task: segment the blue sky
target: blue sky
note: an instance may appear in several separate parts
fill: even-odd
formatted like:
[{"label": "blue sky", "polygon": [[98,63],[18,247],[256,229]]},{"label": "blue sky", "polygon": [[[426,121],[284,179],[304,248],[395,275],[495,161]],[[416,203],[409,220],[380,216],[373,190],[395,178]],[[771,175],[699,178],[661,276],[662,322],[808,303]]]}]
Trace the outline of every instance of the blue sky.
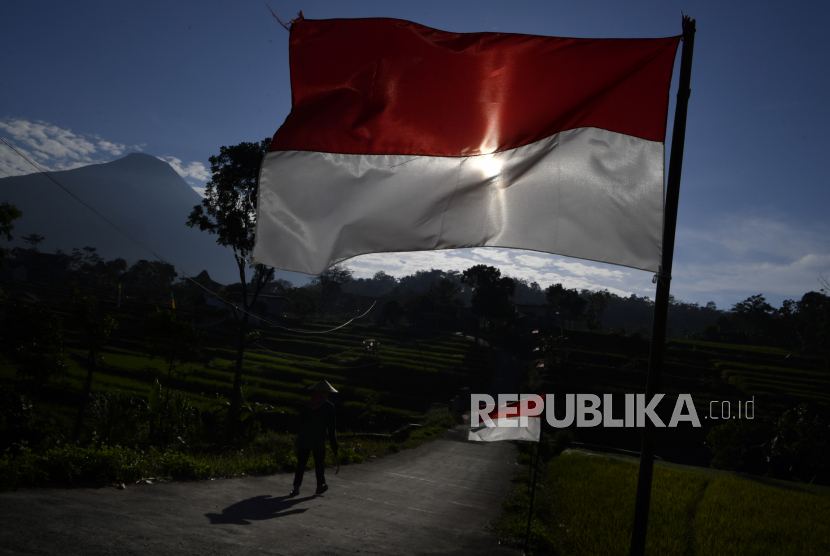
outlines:
[{"label": "blue sky", "polygon": [[[830,4],[821,1],[761,2],[592,1],[500,2],[336,2],[267,0],[271,8],[286,21],[302,8],[307,18],[394,17],[456,32],[492,31],[580,37],[654,37],[680,34],[680,9],[698,21],[682,183],[672,293],[679,299],[727,308],[750,295],[762,293],[775,305],[820,287],[816,277],[830,274],[830,229],[826,216],[830,200],[827,165],[830,75],[830,35],[826,30]],[[47,168],[62,169],[111,160],[139,150],[165,159],[197,189],[208,180],[207,161],[222,146],[271,137],[290,110],[287,32],[279,26],[261,0],[195,2],[12,2],[2,7],[0,61],[0,135],[29,151]],[[356,276],[369,276],[379,269],[398,276],[431,267],[461,270],[479,262],[496,265],[509,274],[541,283],[653,296],[651,273],[537,253],[494,248],[396,255],[367,255],[348,262]],[[6,147],[0,145],[0,177],[32,171]],[[20,222],[19,234],[31,233]]]}]

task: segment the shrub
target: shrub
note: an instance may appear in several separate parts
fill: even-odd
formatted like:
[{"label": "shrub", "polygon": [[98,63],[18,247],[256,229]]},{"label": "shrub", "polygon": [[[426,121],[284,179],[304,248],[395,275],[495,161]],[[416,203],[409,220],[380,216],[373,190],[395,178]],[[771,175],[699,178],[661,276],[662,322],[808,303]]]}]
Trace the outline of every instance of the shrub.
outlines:
[{"label": "shrub", "polygon": [[212,472],[211,467],[205,463],[198,461],[191,456],[183,453],[169,452],[162,455],[160,462],[160,466],[162,471],[165,475],[169,475],[176,479],[203,479],[209,477]]},{"label": "shrub", "polygon": [[341,464],[358,463],[362,463],[364,459],[356,450],[360,448],[360,444],[354,445],[348,443],[344,443],[339,446],[338,458]]}]

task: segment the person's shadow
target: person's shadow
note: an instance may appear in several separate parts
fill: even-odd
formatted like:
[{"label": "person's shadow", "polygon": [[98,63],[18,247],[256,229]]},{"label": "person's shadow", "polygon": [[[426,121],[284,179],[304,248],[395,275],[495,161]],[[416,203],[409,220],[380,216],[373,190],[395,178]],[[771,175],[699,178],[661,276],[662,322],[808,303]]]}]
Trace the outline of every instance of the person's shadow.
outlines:
[{"label": "person's shadow", "polygon": [[295,504],[312,499],[313,495],[302,498],[291,498],[287,496],[272,497],[268,495],[261,495],[238,502],[222,510],[222,514],[212,513],[205,514],[210,520],[211,524],[237,524],[244,525],[251,524],[251,521],[271,519],[305,512],[308,508],[288,509]]}]

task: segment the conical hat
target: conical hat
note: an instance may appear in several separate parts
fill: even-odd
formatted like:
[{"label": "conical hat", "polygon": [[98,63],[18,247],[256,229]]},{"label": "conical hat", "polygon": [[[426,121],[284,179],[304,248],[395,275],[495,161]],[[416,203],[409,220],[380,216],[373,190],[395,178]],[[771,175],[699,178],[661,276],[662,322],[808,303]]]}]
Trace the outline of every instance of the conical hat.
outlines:
[{"label": "conical hat", "polygon": [[309,390],[318,391],[328,392],[333,393],[339,392],[331,386],[326,380],[322,380],[309,388]]}]

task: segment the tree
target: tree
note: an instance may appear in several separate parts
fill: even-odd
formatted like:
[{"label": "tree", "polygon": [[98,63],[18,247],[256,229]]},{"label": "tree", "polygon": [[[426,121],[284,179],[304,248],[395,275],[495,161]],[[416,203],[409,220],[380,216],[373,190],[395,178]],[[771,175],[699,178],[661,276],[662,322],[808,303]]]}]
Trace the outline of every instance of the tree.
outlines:
[{"label": "tree", "polygon": [[199,355],[199,344],[204,340],[205,334],[195,329],[192,324],[168,309],[157,308],[148,320],[148,351],[151,358],[159,357],[167,363],[165,386],[165,393],[159,417],[159,426],[162,443],[166,443],[166,424],[170,399],[170,393],[171,379],[178,366],[196,359]]},{"label": "tree", "polygon": [[740,325],[742,330],[751,341],[763,341],[768,335],[773,315],[777,312],[766,300],[761,293],[757,295],[752,296],[741,302],[733,305],[732,311]]},{"label": "tree", "polygon": [[325,308],[329,308],[332,306],[342,290],[343,286],[352,281],[352,271],[343,265],[337,264],[311,279],[311,286],[317,288],[320,292],[321,299]]},{"label": "tree", "polygon": [[456,319],[463,304],[459,298],[457,297],[461,289],[460,285],[447,278],[442,278],[432,284],[427,291],[426,295],[434,311],[446,318],[452,320]]},{"label": "tree", "polygon": [[98,365],[104,361],[101,353],[109,337],[118,327],[117,321],[109,315],[100,316],[98,312],[98,301],[95,296],[83,294],[76,286],[73,290],[73,312],[84,333],[88,352],[86,361],[87,365],[87,375],[84,385],[84,389],[75,425],[73,436],[73,442],[79,438],[85,410],[90,397],[94,373]]},{"label": "tree", "polygon": [[[432,326],[439,326],[447,321],[453,322],[457,317],[463,303],[457,296],[461,289],[460,285],[447,278],[443,277],[432,283],[424,294],[411,293],[404,303],[404,311],[411,323],[421,327]],[[388,303],[384,308],[384,312],[395,310],[395,306]],[[385,313],[388,318],[390,313]]]},{"label": "tree", "polygon": [[[286,295],[294,288],[293,284],[288,280],[279,278],[281,279],[273,279],[268,285],[263,288],[263,293]],[[255,280],[252,280],[251,287],[255,285]]]},{"label": "tree", "polygon": [[798,303],[798,332],[803,348],[824,358],[825,368],[830,373],[830,298],[825,294],[817,292],[807,292]]},{"label": "tree", "polygon": [[576,289],[566,289],[560,284],[555,284],[548,287],[545,291],[548,306],[556,312],[563,320],[566,326],[573,327],[575,323],[579,321],[583,314],[588,303],[588,301],[582,297]]},{"label": "tree", "polygon": [[107,269],[107,278],[110,280],[114,280],[127,269],[127,261],[119,257],[105,263],[104,263]]},{"label": "tree", "polygon": [[[260,264],[252,264],[256,280],[250,286],[246,278],[246,268],[249,264],[255,241],[256,215],[259,170],[264,156],[270,146],[270,137],[258,143],[243,143],[229,147],[221,147],[219,156],[210,157],[212,179],[207,184],[203,201],[193,209],[186,224],[217,236],[217,244],[232,248],[240,278],[242,312],[232,311],[237,327],[237,350],[231,402],[229,409],[226,433],[226,441],[234,438],[242,401],[242,371],[250,307],[256,303],[261,290],[274,278],[274,269]],[[249,288],[253,290],[249,301]]]},{"label": "tree", "polygon": [[398,286],[398,282],[396,278],[387,274],[383,271],[379,271],[371,278],[357,278],[344,285],[343,291],[347,293],[360,295],[377,298],[389,293]]},{"label": "tree", "polygon": [[[86,271],[90,270],[103,261],[103,259],[97,252],[97,248],[89,246],[85,246],[83,249],[73,248],[72,253],[67,255],[70,261],[70,269],[75,270],[82,269]],[[56,254],[65,254],[61,251],[56,251]]]},{"label": "tree", "polygon": [[473,293],[471,303],[473,312],[480,318],[490,319],[499,322],[504,323],[515,314],[515,309],[511,300],[515,292],[516,285],[514,279],[507,277],[502,277],[500,270],[494,267],[485,265],[476,265],[464,271],[460,280],[465,284],[471,287]]},{"label": "tree", "polygon": [[39,251],[38,250],[37,246],[45,240],[45,237],[34,233],[22,237],[23,241],[31,246],[30,249],[35,252]]},{"label": "tree", "polygon": [[173,282],[178,275],[173,266],[167,263],[159,261],[139,260],[131,266],[129,270],[133,281],[140,285],[147,286],[155,290],[164,291],[169,290]]},{"label": "tree", "polygon": [[390,292],[396,287],[398,282],[396,278],[382,271],[377,271],[371,280],[376,284],[377,290],[377,295],[383,295]]},{"label": "tree", "polygon": [[394,326],[404,315],[404,310],[400,303],[396,299],[391,299],[385,303],[382,310],[380,319],[381,323],[390,326]]},{"label": "tree", "polygon": [[82,255],[82,259],[84,264],[90,267],[95,267],[98,263],[103,261],[102,257],[97,254],[97,248],[89,246],[85,246],[83,250],[85,254]]},{"label": "tree", "polygon": [[588,297],[588,307],[587,311],[586,324],[591,332],[596,328],[602,329],[602,316],[608,305],[612,295],[606,290],[591,292]]},{"label": "tree", "polygon": [[[11,232],[15,226],[11,223],[22,216],[22,212],[7,201],[3,201],[0,205],[0,237],[4,237],[8,241],[12,241],[13,237]],[[3,248],[0,248],[0,268],[5,267],[5,260],[9,251]]]}]

